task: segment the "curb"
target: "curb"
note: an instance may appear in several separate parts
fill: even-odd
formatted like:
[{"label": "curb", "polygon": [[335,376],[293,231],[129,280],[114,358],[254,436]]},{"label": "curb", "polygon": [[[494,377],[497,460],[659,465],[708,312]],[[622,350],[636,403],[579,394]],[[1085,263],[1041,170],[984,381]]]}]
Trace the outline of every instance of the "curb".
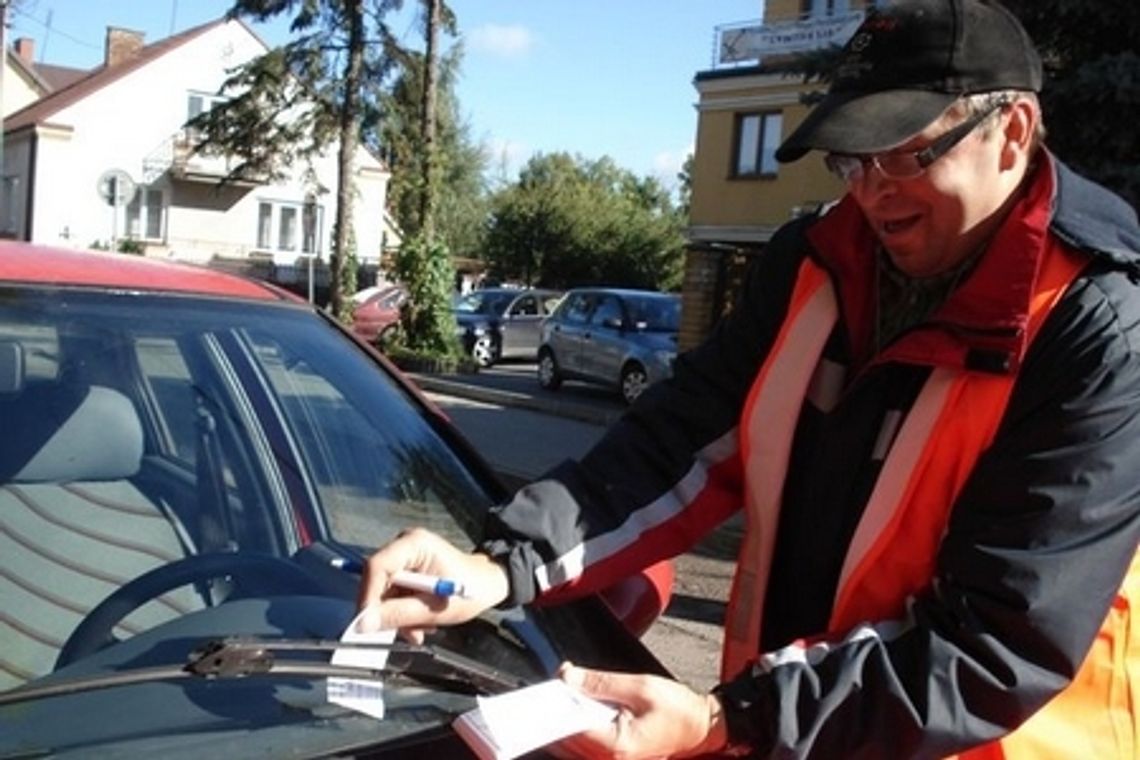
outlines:
[{"label": "curb", "polygon": [[578,403],[535,397],[531,395],[473,385],[456,380],[453,375],[446,378],[436,375],[407,372],[403,373],[423,390],[505,406],[520,408],[605,427],[609,427],[623,415],[622,411],[599,409]]}]

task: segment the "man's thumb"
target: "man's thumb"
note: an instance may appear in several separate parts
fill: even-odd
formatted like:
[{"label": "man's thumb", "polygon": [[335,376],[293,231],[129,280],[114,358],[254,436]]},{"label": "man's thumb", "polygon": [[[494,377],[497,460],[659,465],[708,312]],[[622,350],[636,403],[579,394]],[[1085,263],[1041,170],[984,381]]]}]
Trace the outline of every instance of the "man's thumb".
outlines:
[{"label": "man's thumb", "polygon": [[579,667],[569,663],[564,663],[559,671],[560,678],[569,685],[596,699],[621,704],[629,704],[634,694],[629,693],[634,684],[626,682],[630,681],[628,675],[619,674]]}]

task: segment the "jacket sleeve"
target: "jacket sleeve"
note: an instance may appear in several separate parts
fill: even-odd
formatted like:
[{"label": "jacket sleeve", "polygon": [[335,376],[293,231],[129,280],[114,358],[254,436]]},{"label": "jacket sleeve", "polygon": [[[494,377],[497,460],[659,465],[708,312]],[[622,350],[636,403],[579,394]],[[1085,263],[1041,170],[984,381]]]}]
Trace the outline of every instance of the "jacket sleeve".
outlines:
[{"label": "jacket sleeve", "polygon": [[837,639],[800,643],[763,655],[752,668],[719,689],[735,720],[729,723],[735,739],[753,745],[761,756],[830,758],[839,757],[940,757],[1004,736],[1065,687],[1081,665],[1115,597],[1140,540],[1140,326],[1140,298],[1124,273],[1112,272],[1078,281],[1051,315],[1027,357],[995,441],[979,461],[954,506],[931,589],[911,600],[905,620],[869,621]]},{"label": "jacket sleeve", "polygon": [[565,461],[540,480],[521,489],[510,503],[490,511],[482,549],[506,567],[513,589],[507,604],[525,603],[539,597],[548,602],[596,591],[653,563],[686,550],[741,506],[741,478],[736,429],[740,411],[755,375],[786,311],[802,245],[798,224],[786,227],[752,263],[739,301],[701,346],[676,358],[673,377],[650,387],[580,462]]}]

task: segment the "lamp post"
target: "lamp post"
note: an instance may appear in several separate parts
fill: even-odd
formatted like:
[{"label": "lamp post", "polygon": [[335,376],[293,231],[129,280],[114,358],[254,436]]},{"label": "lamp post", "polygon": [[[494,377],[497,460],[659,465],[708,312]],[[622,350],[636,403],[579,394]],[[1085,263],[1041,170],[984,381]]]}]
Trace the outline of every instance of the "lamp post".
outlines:
[{"label": "lamp post", "polygon": [[319,239],[316,227],[316,217],[317,211],[315,195],[311,192],[306,194],[302,210],[302,244],[308,259],[308,299],[310,303],[314,303],[314,259],[317,255],[319,248]]},{"label": "lamp post", "polygon": [[0,62],[0,192],[3,192],[6,186],[6,174],[4,166],[4,116],[6,112],[6,104],[4,82],[7,67],[8,47],[8,14],[9,0],[0,0],[0,54],[2,58]]}]

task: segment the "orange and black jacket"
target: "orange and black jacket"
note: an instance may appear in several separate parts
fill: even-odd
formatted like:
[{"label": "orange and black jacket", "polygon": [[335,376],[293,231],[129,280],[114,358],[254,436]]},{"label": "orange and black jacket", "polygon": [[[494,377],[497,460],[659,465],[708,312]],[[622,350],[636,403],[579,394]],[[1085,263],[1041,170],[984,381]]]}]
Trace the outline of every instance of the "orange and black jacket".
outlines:
[{"label": "orange and black jacket", "polygon": [[[484,549],[508,568],[514,602],[555,601],[604,587],[646,565],[687,550],[729,515],[745,509],[752,536],[767,532],[766,558],[760,579],[738,575],[731,604],[752,608],[760,628],[747,629],[754,658],[732,657],[721,689],[733,737],[763,757],[853,757],[1034,756],[1033,746],[1050,746],[1058,757],[1134,757],[1140,755],[1140,621],[1134,562],[1140,533],[1140,235],[1135,213],[1123,201],[1043,153],[1022,197],[972,270],[931,317],[874,350],[875,243],[855,205],[846,198],[825,213],[784,226],[756,260],[741,298],[705,343],[678,358],[673,379],[653,387],[582,461],[564,463],[490,515]],[[935,462],[946,487],[944,515],[899,511],[934,537],[924,564],[887,561],[912,549],[898,539],[876,565],[899,598],[869,605],[845,597],[846,562],[854,545],[867,542],[868,513],[891,457],[906,454],[897,438],[934,379],[945,375],[1005,381],[1009,389],[989,411],[950,407],[952,420],[990,424],[969,454],[944,445]],[[825,274],[837,313],[786,434],[756,415],[752,401],[778,354],[795,356],[782,337],[799,306],[793,300],[807,268]],[[758,531],[752,507],[770,442],[788,438],[775,483],[782,481],[773,521]],[[1089,731],[1055,727],[1048,704],[1068,706],[1079,683]],[[1055,297],[1030,320],[1047,260],[1069,262]],[[1044,745],[1014,741],[1030,733]],[[731,610],[725,647],[734,631]]]}]

